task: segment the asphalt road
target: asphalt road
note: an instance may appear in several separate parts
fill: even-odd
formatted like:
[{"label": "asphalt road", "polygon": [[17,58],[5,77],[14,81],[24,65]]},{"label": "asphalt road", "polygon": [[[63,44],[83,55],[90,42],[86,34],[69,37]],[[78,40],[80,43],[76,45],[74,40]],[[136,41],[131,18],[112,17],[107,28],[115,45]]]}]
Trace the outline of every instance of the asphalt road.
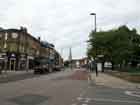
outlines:
[{"label": "asphalt road", "polygon": [[111,88],[103,86],[96,85],[93,81],[92,85],[88,80],[88,73],[82,70],[75,70],[71,71],[69,70],[65,70],[67,71],[58,72],[40,76],[38,77],[31,78],[27,78],[20,80],[4,83],[6,84],[0,84],[0,104],[3,105],[140,105],[140,97],[130,96],[126,94],[125,95],[125,91],[140,91],[135,89],[131,90],[127,90],[115,88]]},{"label": "asphalt road", "polygon": [[40,75],[34,75],[33,72],[29,72],[17,73],[14,74],[13,72],[11,73],[9,72],[5,73],[4,71],[4,73],[0,75],[0,83],[4,83],[15,82],[20,80],[24,80],[26,79],[42,76]]}]

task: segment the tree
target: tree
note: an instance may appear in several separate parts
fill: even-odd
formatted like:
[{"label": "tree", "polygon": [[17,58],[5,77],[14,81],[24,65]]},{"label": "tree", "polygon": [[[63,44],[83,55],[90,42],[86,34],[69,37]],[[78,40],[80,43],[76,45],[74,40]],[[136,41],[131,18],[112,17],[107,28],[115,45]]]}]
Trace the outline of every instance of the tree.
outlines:
[{"label": "tree", "polygon": [[[128,64],[129,61],[130,63],[130,58],[132,58],[132,55],[138,56],[140,55],[140,37],[137,33],[135,29],[131,30],[126,26],[124,25],[125,26],[121,26],[117,29],[113,29],[108,31],[101,31],[96,33],[92,32],[90,33],[89,38],[89,42],[88,40],[89,46],[87,52],[88,56],[93,57],[91,58],[96,58],[98,54],[99,55],[104,55],[104,60],[113,62],[111,63],[113,64],[117,64],[124,65]],[[136,64],[136,61],[135,62]]]}]

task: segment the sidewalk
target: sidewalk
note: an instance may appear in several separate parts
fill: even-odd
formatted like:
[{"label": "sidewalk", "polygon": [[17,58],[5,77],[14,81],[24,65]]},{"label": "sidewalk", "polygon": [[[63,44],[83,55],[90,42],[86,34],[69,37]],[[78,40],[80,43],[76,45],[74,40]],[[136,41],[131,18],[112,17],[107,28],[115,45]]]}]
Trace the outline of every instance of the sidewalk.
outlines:
[{"label": "sidewalk", "polygon": [[17,71],[13,71],[7,70],[9,71],[4,71],[0,74],[0,78],[3,77],[11,76],[18,75],[22,74],[33,73],[33,70],[30,70],[26,71],[28,70]]},{"label": "sidewalk", "polygon": [[103,73],[99,73],[98,77],[96,77],[95,73],[91,73],[91,79],[98,85],[103,85],[109,87],[116,88],[131,89],[140,89],[140,84],[128,82],[128,81],[120,79],[121,78],[114,77],[110,75]]}]

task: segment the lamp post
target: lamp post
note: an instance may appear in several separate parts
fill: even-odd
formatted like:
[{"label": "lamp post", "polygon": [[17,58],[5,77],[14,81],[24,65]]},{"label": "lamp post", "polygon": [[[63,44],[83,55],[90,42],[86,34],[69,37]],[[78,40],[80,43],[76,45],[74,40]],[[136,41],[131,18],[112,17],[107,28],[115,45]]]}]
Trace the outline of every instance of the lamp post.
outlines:
[{"label": "lamp post", "polygon": [[[96,32],[97,27],[96,20],[96,13],[90,13],[90,15],[94,16],[94,30],[93,30],[95,34]],[[95,47],[95,49],[96,49],[96,48]]]},{"label": "lamp post", "polygon": [[[96,32],[97,27],[96,22],[96,13],[90,13],[91,16],[94,16],[94,30],[93,30],[95,34]],[[96,47],[95,50],[96,51],[95,54],[97,54]]]},{"label": "lamp post", "polygon": [[[96,13],[90,13],[90,15],[94,16],[94,33],[96,33],[96,26],[97,28],[96,23]],[[98,76],[97,63],[96,61],[95,71],[96,69],[96,76]],[[95,53],[96,55],[95,60],[97,56],[97,48],[95,46]],[[91,69],[93,69],[93,62],[91,62],[92,64],[91,63],[92,67]]]},{"label": "lamp post", "polygon": [[94,31],[96,34],[96,26],[97,28],[96,23],[96,13],[90,13],[90,15],[94,16],[94,29],[95,27]]}]

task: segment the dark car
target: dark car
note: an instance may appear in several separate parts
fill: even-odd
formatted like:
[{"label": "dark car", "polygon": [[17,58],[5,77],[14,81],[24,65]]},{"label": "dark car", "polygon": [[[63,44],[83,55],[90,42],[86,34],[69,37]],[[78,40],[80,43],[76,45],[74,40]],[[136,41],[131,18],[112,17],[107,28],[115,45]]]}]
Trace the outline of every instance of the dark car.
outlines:
[{"label": "dark car", "polygon": [[49,65],[49,59],[45,57],[38,57],[34,59],[34,73],[37,74],[43,74],[51,71],[49,70],[51,69]]}]

